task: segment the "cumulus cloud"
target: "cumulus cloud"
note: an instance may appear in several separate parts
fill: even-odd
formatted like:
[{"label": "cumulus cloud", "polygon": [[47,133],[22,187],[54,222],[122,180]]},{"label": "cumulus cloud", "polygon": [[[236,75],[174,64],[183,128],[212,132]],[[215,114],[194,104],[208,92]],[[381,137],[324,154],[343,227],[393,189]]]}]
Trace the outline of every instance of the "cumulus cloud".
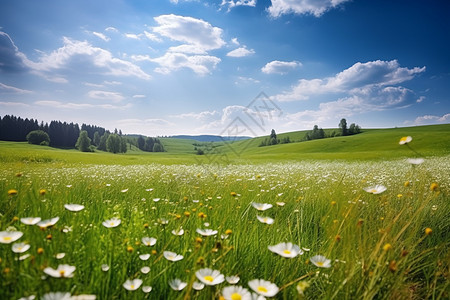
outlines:
[{"label": "cumulus cloud", "polygon": [[222,0],[221,7],[225,7],[229,8],[226,10],[230,11],[233,8],[240,6],[244,6],[255,7],[257,2],[257,0]]},{"label": "cumulus cloud", "polygon": [[4,32],[0,31],[0,72],[4,72],[8,73],[21,72],[28,70],[27,66],[23,62],[24,54],[20,52],[8,34]]},{"label": "cumulus cloud", "polygon": [[419,74],[425,71],[425,67],[415,67],[411,69],[405,68],[400,66],[397,60],[387,61],[382,61],[378,60],[365,63],[358,62],[349,68],[335,75],[335,76],[322,79],[313,79],[309,80],[303,79],[299,80],[297,85],[293,86],[290,91],[286,91],[281,94],[275,96],[274,98],[280,101],[289,101],[304,100],[308,99],[311,95],[315,95],[331,93],[347,93],[351,94],[358,93],[364,93],[364,90],[373,87],[381,87],[398,84],[412,79]]},{"label": "cumulus cloud", "polygon": [[32,93],[32,91],[27,90],[18,88],[4,84],[0,82],[0,92],[11,93],[23,94]]},{"label": "cumulus cloud", "polygon": [[120,31],[114,27],[110,27],[112,26],[105,28],[105,31],[118,33]]},{"label": "cumulus cloud", "polygon": [[199,75],[206,75],[210,73],[213,68],[221,61],[219,58],[213,56],[203,55],[196,55],[190,56],[183,53],[179,53],[167,52],[164,56],[152,59],[150,60],[157,63],[161,66],[155,69],[155,71],[163,74],[167,74],[174,70],[177,70],[182,68],[186,68],[190,69]]},{"label": "cumulus cloud", "polygon": [[98,90],[88,91],[88,96],[91,98],[101,100],[106,100],[114,102],[119,102],[123,100],[125,98],[119,93],[115,92],[103,91]]},{"label": "cumulus cloud", "polygon": [[450,123],[450,113],[446,113],[441,116],[431,115],[425,115],[417,117],[414,121],[414,125],[426,125],[441,124],[445,124]]},{"label": "cumulus cloud", "polygon": [[271,6],[266,10],[269,12],[270,16],[276,18],[282,15],[292,13],[301,15],[302,14],[310,14],[319,17],[329,10],[337,7],[341,4],[351,0],[271,0]]},{"label": "cumulus cloud", "polygon": [[291,71],[303,65],[300,62],[296,61],[289,61],[291,62],[281,61],[276,60],[268,63],[261,69],[263,73],[270,74],[282,74],[280,75],[286,74]]},{"label": "cumulus cloud", "polygon": [[255,53],[256,52],[252,49],[249,50],[245,47],[241,47],[227,53],[227,56],[232,57],[243,57],[251,55]]},{"label": "cumulus cloud", "polygon": [[24,64],[41,75],[48,78],[52,77],[64,79],[60,76],[48,75],[53,73],[58,70],[62,70],[66,71],[71,68],[79,68],[92,69],[100,74],[118,76],[132,76],[147,80],[152,77],[146,73],[138,66],[130,62],[114,57],[109,51],[93,46],[88,41],[80,41],[74,40],[64,37],[62,47],[48,54],[43,53],[37,62],[32,61],[25,57],[23,59]]},{"label": "cumulus cloud", "polygon": [[153,18],[159,25],[153,28],[153,31],[172,40],[195,46],[205,51],[221,48],[225,43],[221,36],[222,34],[222,28],[214,27],[209,23],[204,20],[171,14],[169,15],[163,15]]}]

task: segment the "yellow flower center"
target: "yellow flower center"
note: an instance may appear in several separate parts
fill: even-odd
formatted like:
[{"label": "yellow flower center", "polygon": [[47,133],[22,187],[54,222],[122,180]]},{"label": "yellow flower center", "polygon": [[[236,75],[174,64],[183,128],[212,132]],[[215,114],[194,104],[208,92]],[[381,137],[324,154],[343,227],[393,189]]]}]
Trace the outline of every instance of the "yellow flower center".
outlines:
[{"label": "yellow flower center", "polygon": [[110,222],[110,226],[114,226],[114,222]]},{"label": "yellow flower center", "polygon": [[242,296],[241,295],[237,293],[233,293],[231,296],[231,300],[241,300],[242,298]]},{"label": "yellow flower center", "polygon": [[61,277],[64,277],[65,273],[65,270],[60,270],[59,272]]},{"label": "yellow flower center", "polygon": [[257,291],[267,293],[268,291],[266,287],[262,286],[258,286]]},{"label": "yellow flower center", "polygon": [[211,282],[213,282],[214,278],[213,277],[208,275],[209,276],[205,276],[204,279],[205,280]]},{"label": "yellow flower center", "polygon": [[319,266],[323,266],[324,264],[324,263],[320,261],[315,263]]},{"label": "yellow flower center", "polygon": [[130,287],[130,289],[134,289],[136,287],[132,284]]},{"label": "yellow flower center", "polygon": [[7,236],[2,239],[5,241],[10,241],[13,239],[11,237]]},{"label": "yellow flower center", "polygon": [[288,255],[291,254],[291,251],[287,250],[284,250],[283,253]]}]

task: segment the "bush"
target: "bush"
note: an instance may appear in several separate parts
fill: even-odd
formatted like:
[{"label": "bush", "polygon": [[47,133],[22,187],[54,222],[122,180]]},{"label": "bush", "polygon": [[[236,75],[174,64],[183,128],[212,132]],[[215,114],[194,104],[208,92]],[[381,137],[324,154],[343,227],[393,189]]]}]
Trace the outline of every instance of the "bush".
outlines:
[{"label": "bush", "polygon": [[49,145],[50,141],[49,135],[45,132],[41,130],[36,130],[29,132],[27,136],[26,137],[27,141],[31,144],[42,145]]}]

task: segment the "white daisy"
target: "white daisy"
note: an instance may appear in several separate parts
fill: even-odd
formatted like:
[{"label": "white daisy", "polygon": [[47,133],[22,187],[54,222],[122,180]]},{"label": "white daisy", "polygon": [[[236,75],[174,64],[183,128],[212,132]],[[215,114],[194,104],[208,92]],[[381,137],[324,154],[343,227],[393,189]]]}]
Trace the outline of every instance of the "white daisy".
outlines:
[{"label": "white daisy", "polygon": [[12,251],[15,253],[23,253],[29,250],[30,246],[29,244],[23,243],[16,243],[12,245]]},{"label": "white daisy", "polygon": [[148,274],[150,271],[150,267],[146,266],[142,267],[140,271],[144,274]]},{"label": "white daisy", "polygon": [[196,290],[202,290],[205,286],[206,285],[197,281],[195,281],[192,286],[193,289]]},{"label": "white daisy", "polygon": [[217,230],[207,229],[202,229],[198,228],[197,230],[196,228],[196,232],[203,236],[210,236],[215,235],[219,232]]},{"label": "white daisy", "polygon": [[64,207],[68,210],[73,212],[77,212],[82,210],[86,207],[85,206],[77,204],[65,204]]},{"label": "white daisy", "polygon": [[130,291],[132,291],[136,290],[141,286],[143,281],[140,279],[135,279],[133,280],[126,280],[126,281],[123,285],[124,288]]},{"label": "white daisy", "polygon": [[165,251],[164,250],[163,255],[167,260],[175,262],[183,259],[184,258],[183,256],[178,254],[174,252],[169,251]]},{"label": "white daisy", "polygon": [[139,254],[139,259],[145,261],[149,259],[150,258],[150,254],[141,254],[140,256]]},{"label": "white daisy", "polygon": [[54,217],[54,218],[41,221],[35,224],[41,228],[45,228],[50,227],[54,225],[59,221],[59,217]]},{"label": "white daisy", "polygon": [[156,243],[157,239],[152,237],[143,237],[141,240],[144,245],[147,246],[154,246]]},{"label": "white daisy", "polygon": [[331,260],[326,258],[326,257],[321,255],[317,255],[310,258],[311,264],[312,262],[315,266],[323,268],[330,268],[331,266]]},{"label": "white daisy", "polygon": [[21,218],[20,220],[23,224],[30,225],[35,225],[42,220],[41,219],[40,217],[27,217],[25,218]]},{"label": "white daisy", "polygon": [[279,289],[274,283],[261,279],[255,279],[248,282],[249,287],[253,290],[260,295],[267,297],[272,297],[276,295],[278,293]]},{"label": "white daisy", "polygon": [[228,283],[231,284],[236,284],[238,283],[240,279],[239,276],[235,275],[231,276],[226,276],[226,278],[225,278]]},{"label": "white daisy", "polygon": [[199,270],[195,273],[196,277],[203,283],[210,286],[215,285],[222,283],[225,279],[223,274],[222,274],[217,270],[213,270],[208,268],[204,268]]},{"label": "white daisy", "polygon": [[364,188],[365,191],[369,193],[376,194],[380,194],[388,189],[385,186],[381,185],[374,185],[376,186],[372,186]]},{"label": "white daisy", "polygon": [[244,300],[250,300],[252,299],[251,294],[247,289],[242,287],[243,286],[229,286],[222,289],[222,296],[227,300],[239,300],[237,299]]},{"label": "white daisy", "polygon": [[113,219],[105,220],[103,223],[102,221],[102,225],[106,227],[107,228],[113,228],[119,226],[121,224],[121,220],[117,218],[111,218]]},{"label": "white daisy", "polygon": [[144,293],[148,293],[152,291],[152,287],[150,286],[144,286],[143,285],[142,290]]},{"label": "white daisy", "polygon": [[186,287],[187,285],[187,283],[186,282],[182,282],[180,279],[176,278],[174,279],[169,281],[169,284],[172,289],[176,291],[180,291]]},{"label": "white daisy", "polygon": [[172,232],[170,232],[174,235],[181,236],[184,234],[184,229],[181,228],[177,230],[172,230]]},{"label": "white daisy", "polygon": [[260,211],[264,211],[268,209],[272,208],[273,205],[271,204],[264,203],[260,203],[252,202],[252,206],[256,209]]},{"label": "white daisy", "polygon": [[274,219],[273,219],[269,217],[264,217],[257,215],[257,219],[262,223],[268,224],[270,225],[274,223]]},{"label": "white daisy", "polygon": [[7,244],[14,242],[23,236],[23,233],[19,231],[1,231],[0,234],[0,243]]},{"label": "white daisy", "polygon": [[48,267],[43,270],[46,274],[55,278],[69,278],[73,277],[73,272],[77,269],[75,268],[77,267],[64,264],[63,265],[59,265],[57,269],[55,269]]},{"label": "white daisy", "polygon": [[276,245],[270,246],[268,246],[268,249],[273,252],[283,257],[288,258],[293,258],[304,253],[300,248],[298,245],[293,244],[290,242],[286,243],[280,243]]}]

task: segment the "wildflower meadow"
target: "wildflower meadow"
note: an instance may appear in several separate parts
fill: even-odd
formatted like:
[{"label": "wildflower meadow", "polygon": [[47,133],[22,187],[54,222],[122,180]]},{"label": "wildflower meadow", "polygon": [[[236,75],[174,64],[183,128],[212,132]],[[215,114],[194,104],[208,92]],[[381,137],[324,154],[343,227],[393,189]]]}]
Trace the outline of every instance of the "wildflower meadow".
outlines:
[{"label": "wildflower meadow", "polygon": [[23,164],[7,163],[0,170],[0,291],[1,299],[285,299],[444,299],[449,297],[450,227],[449,177],[450,173],[449,156],[415,160],[399,159],[384,161],[315,161],[249,164],[209,165],[182,164],[164,165],[155,163],[134,165],[59,164],[50,162]]}]

